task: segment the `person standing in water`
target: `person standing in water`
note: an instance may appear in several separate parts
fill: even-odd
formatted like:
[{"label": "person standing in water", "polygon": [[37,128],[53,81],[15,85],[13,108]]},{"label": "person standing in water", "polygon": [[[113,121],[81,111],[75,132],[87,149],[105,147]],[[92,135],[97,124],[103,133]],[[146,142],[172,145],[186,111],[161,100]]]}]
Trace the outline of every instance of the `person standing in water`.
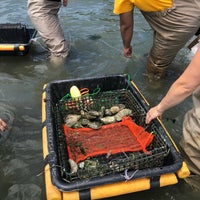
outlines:
[{"label": "person standing in water", "polygon": [[194,107],[185,114],[183,124],[183,132],[180,144],[184,158],[192,174],[189,178],[186,178],[187,181],[197,189],[200,190],[200,45],[197,51],[192,59],[190,63],[183,73],[172,85],[169,89],[167,93],[161,101],[157,105],[153,107],[147,112],[146,117],[146,123],[148,124],[154,119],[162,116],[165,111],[175,106],[183,101],[192,94]]},{"label": "person standing in water", "polygon": [[27,4],[28,14],[34,26],[42,38],[48,49],[50,53],[50,61],[55,64],[64,61],[65,59],[69,54],[68,42],[65,39],[63,31],[59,22],[59,20],[58,13],[62,5],[66,7],[68,3],[68,0],[56,0],[28,0],[28,6]]},{"label": "person standing in water", "polygon": [[131,41],[134,34],[134,7],[137,7],[141,12],[153,30],[154,32],[153,44],[149,54],[145,70],[146,74],[150,81],[156,81],[164,77],[166,70],[173,60],[180,49],[183,48],[187,41],[194,36],[200,26],[200,1],[194,0],[186,0],[188,1],[180,0],[114,0],[114,13],[119,15],[120,21],[120,29],[123,45],[123,53],[126,58],[131,58],[132,54],[132,50]]}]

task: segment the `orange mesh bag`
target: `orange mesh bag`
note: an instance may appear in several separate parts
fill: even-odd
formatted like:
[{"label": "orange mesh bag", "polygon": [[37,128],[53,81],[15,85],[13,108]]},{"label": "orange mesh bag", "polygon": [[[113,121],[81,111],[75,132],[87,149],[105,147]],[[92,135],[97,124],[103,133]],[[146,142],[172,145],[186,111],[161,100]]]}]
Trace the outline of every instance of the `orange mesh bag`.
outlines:
[{"label": "orange mesh bag", "polygon": [[121,122],[118,122],[107,125],[103,125],[100,129],[96,130],[89,128],[71,128],[64,124],[63,126],[66,137],[67,147],[69,158],[73,159],[77,163],[86,159],[89,157],[106,154],[115,154],[123,152],[143,151],[148,154],[147,147],[152,141],[154,137],[153,134],[146,132],[144,128],[138,125],[133,121],[131,117],[124,117]]}]

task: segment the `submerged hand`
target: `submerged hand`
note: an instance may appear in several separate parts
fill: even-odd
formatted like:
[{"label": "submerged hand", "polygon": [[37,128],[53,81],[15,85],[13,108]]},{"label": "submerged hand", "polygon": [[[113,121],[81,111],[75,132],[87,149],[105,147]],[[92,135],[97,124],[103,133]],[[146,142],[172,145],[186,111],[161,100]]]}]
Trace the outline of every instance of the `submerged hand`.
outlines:
[{"label": "submerged hand", "polygon": [[127,58],[131,58],[132,56],[132,46],[131,46],[127,48],[124,47],[124,56]]},{"label": "submerged hand", "polygon": [[63,0],[63,6],[65,6],[66,7],[68,3],[68,0]]},{"label": "submerged hand", "polygon": [[0,118],[0,131],[4,131],[8,128],[6,123]]}]

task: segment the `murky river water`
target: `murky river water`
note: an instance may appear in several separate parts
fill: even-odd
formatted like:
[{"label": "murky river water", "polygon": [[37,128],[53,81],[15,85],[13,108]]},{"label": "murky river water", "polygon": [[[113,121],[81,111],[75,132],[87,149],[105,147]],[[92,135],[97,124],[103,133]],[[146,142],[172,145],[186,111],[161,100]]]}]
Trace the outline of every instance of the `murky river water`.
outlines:
[{"label": "murky river water", "polygon": [[[182,50],[178,55],[169,71],[168,75],[165,80],[161,81],[160,87],[148,83],[144,74],[143,76],[146,57],[150,48],[152,41],[152,32],[150,28],[143,18],[139,11],[136,10],[135,21],[135,31],[133,43],[134,49],[134,56],[132,60],[125,59],[122,55],[122,43],[119,31],[119,21],[118,16],[113,15],[113,0],[107,0],[95,1],[93,0],[75,0],[69,2],[68,8],[62,8],[60,13],[61,21],[66,37],[70,42],[72,52],[64,67],[54,68],[50,65],[46,58],[47,52],[43,47],[40,38],[31,45],[31,50],[27,56],[23,57],[0,57],[0,116],[8,122],[9,130],[0,134],[0,200],[45,200],[45,192],[44,179],[43,175],[37,176],[43,169],[41,126],[41,98],[43,85],[49,81],[81,77],[88,77],[115,74],[121,74],[128,73],[149,102],[153,105],[160,100],[170,85],[180,74],[189,61],[186,49]],[[181,179],[178,184],[171,186],[117,197],[109,198],[115,200],[147,199],[148,200],[176,200],[191,199],[196,200],[200,198],[200,194],[194,191]],[[0,14],[0,23],[15,23],[19,22],[27,24],[31,27],[31,24],[26,12],[26,1],[22,0],[11,1],[11,0],[1,1]],[[181,135],[181,127],[184,113],[192,106],[190,97],[188,100],[171,110],[165,113],[163,120],[168,130],[171,134],[174,140],[178,143]]]}]

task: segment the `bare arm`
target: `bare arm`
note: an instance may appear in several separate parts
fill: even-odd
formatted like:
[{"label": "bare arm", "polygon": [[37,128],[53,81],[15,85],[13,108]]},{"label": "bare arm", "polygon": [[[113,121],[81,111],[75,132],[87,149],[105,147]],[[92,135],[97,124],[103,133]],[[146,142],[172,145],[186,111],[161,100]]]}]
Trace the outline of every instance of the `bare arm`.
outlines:
[{"label": "bare arm", "polygon": [[126,13],[120,14],[120,30],[123,43],[124,49],[124,56],[127,57],[131,57],[132,53],[131,40],[132,40],[133,32],[133,11],[131,11]]},{"label": "bare arm", "polygon": [[183,73],[172,85],[165,96],[160,102],[157,106],[154,107],[149,110],[146,116],[146,123],[148,124],[154,118],[162,116],[163,113],[168,109],[178,104],[184,100],[187,97],[192,94],[192,93],[200,84],[200,47],[199,47],[191,62]]}]

